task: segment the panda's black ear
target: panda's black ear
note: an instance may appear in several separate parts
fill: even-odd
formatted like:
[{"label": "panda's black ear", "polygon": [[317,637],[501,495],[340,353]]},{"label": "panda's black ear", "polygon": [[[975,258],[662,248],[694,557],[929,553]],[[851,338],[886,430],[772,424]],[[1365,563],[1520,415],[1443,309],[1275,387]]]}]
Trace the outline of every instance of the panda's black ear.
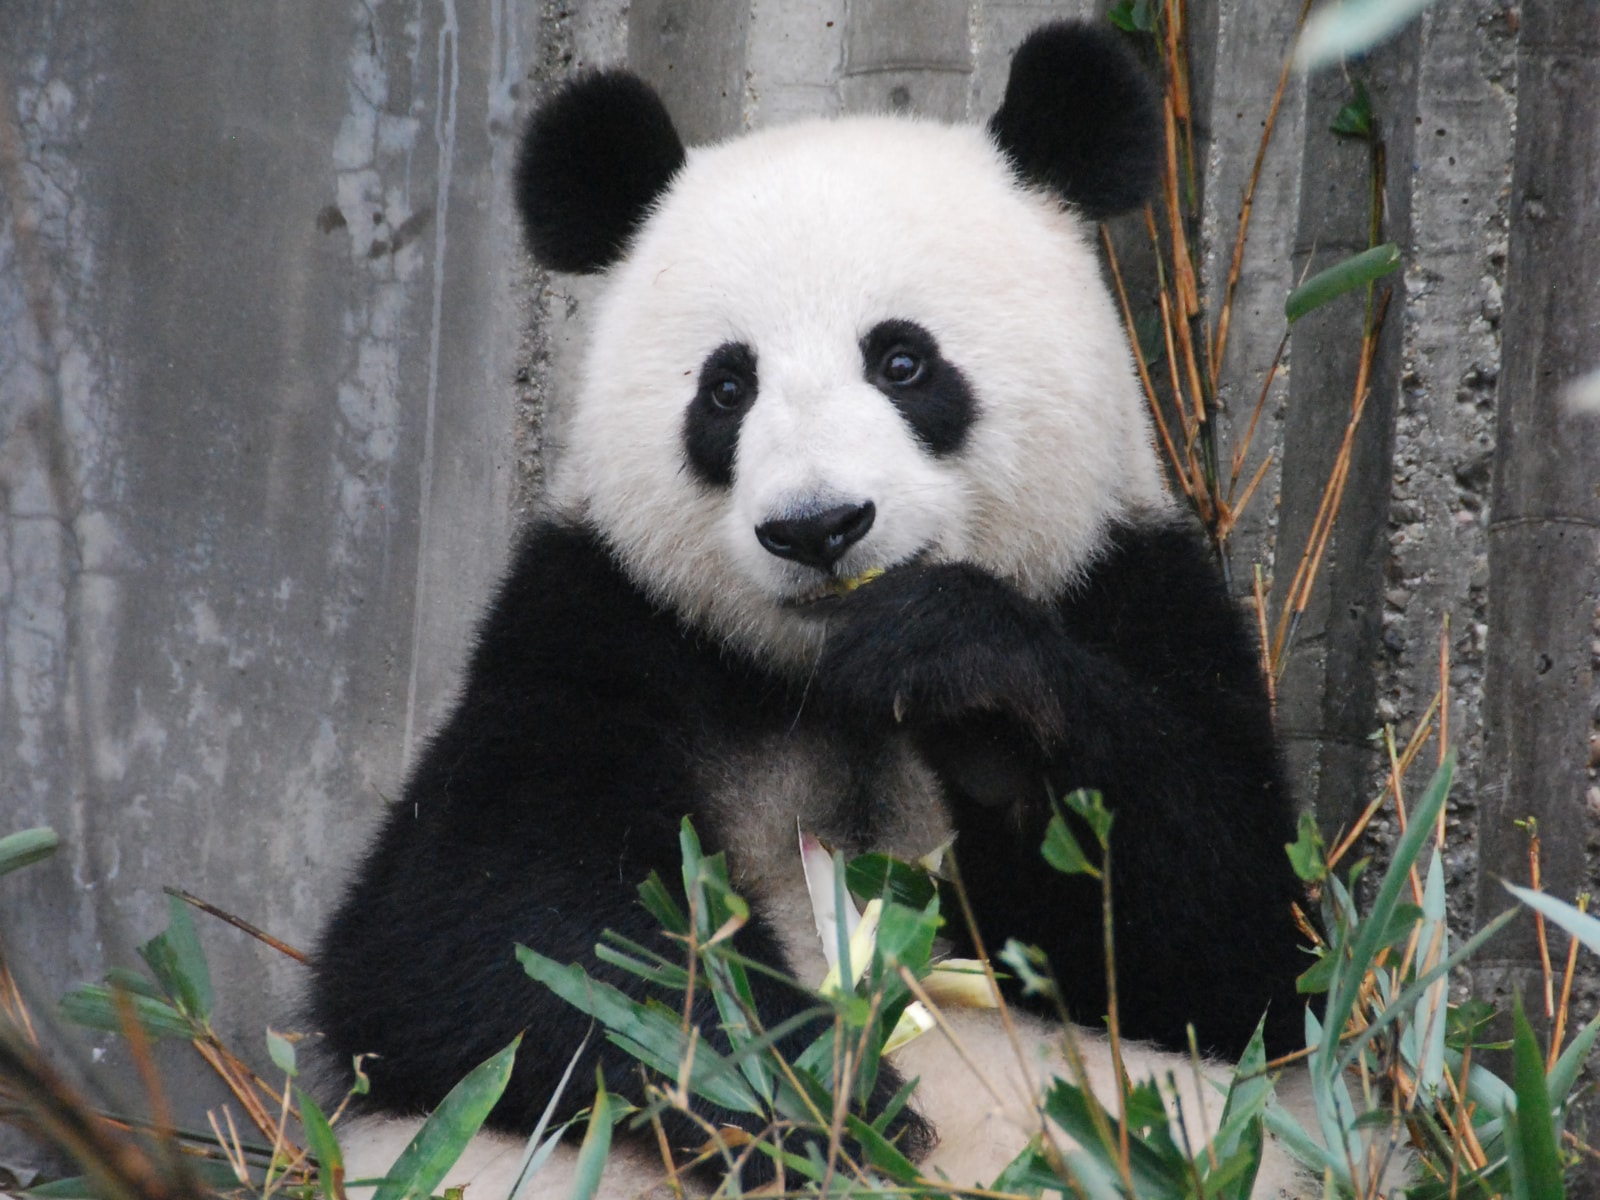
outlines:
[{"label": "panda's black ear", "polygon": [[1078,23],[1058,23],[1040,28],[1026,38],[1014,55],[1002,105],[988,127],[1025,182],[1050,188],[1097,221],[1141,205],[1156,189],[1163,143],[1163,117],[1153,81],[1121,39],[1109,29]]},{"label": "panda's black ear", "polygon": [[537,109],[524,136],[516,174],[516,198],[531,252],[540,264],[554,270],[585,273],[603,270],[621,257],[630,238],[685,161],[685,149],[659,97],[642,79],[621,69],[584,74],[559,90]]}]

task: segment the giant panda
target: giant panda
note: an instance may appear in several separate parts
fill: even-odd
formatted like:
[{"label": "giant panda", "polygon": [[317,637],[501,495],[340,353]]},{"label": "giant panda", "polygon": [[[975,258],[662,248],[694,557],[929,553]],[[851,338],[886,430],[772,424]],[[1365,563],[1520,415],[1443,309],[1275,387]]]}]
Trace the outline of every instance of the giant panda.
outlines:
[{"label": "giant panda", "polygon": [[[525,1030],[515,1074],[489,1125],[512,1135],[532,1128],[588,1020],[526,978],[512,951],[518,942],[637,991],[592,956],[603,927],[648,944],[658,934],[635,889],[649,872],[678,877],[680,818],[690,816],[709,851],[721,850],[752,911],[737,947],[802,979],[822,976],[796,845],[797,826],[851,852],[875,848],[914,858],[949,840],[981,935],[991,947],[1012,936],[1044,949],[1074,1019],[1098,1027],[1108,1006],[1098,884],[1055,872],[1039,855],[1053,792],[1098,788],[1112,811],[1117,987],[1122,1033],[1142,1041],[1148,1070],[1190,1045],[1231,1060],[1263,1018],[1271,1054],[1304,1044],[1296,881],[1283,848],[1295,831],[1254,643],[1201,540],[1167,494],[1123,329],[1094,252],[1094,221],[1141,204],[1154,183],[1161,127],[1153,86],[1113,33],[1069,23],[1034,32],[1015,53],[1002,106],[983,127],[880,115],[802,122],[687,151],[649,86],[621,70],[582,75],[541,106],[526,133],[516,192],[533,256],[549,269],[602,275],[589,343],[545,514],[527,533],[484,616],[456,707],[429,743],[317,946],[310,1012],[334,1063],[365,1053],[374,1113],[424,1113],[468,1070]],[[900,1063],[924,1084],[895,1127],[904,1149],[972,1182],[1021,1146],[933,1037]],[[577,1074],[638,1101],[637,1065],[597,1038]],[[756,975],[758,1009],[770,1026],[801,1010],[805,997]],[[886,1070],[866,1106],[881,1106],[902,1081]],[[974,952],[963,921],[945,927],[956,953]],[[715,1042],[715,1014],[704,1005],[696,1017]]]}]

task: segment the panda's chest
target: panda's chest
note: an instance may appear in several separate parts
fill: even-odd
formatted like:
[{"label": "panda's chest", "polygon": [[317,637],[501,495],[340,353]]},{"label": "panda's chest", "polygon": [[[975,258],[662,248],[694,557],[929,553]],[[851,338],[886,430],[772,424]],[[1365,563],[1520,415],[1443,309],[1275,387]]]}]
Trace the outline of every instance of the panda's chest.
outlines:
[{"label": "panda's chest", "polygon": [[951,835],[937,779],[905,737],[893,736],[871,746],[822,732],[802,729],[767,735],[740,745],[723,746],[704,765],[703,782],[719,844],[726,849],[733,884],[773,922],[801,982],[819,982],[824,969],[800,856],[799,834],[803,831],[850,856],[873,849],[912,860],[935,849]]}]

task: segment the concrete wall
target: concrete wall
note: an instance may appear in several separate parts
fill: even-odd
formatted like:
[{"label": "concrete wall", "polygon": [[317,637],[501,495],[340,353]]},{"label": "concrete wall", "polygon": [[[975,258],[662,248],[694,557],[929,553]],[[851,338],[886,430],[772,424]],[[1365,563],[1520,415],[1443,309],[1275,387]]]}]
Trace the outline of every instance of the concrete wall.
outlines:
[{"label": "concrete wall", "polygon": [[[0,882],[5,944],[44,997],[120,963],[163,921],[162,885],[181,885],[293,942],[308,942],[415,745],[447,703],[473,615],[559,441],[591,284],[537,275],[521,260],[506,194],[517,121],[539,91],[589,63],[628,61],[655,83],[692,141],[805,115],[884,107],[981,120],[997,105],[1010,48],[1035,23],[1094,6],[1046,0],[585,0],[566,6],[375,1],[311,6],[19,2],[0,6],[0,195],[0,825],[54,824],[67,842],[58,862]],[[1556,882],[1566,893],[1594,878],[1596,561],[1593,424],[1549,417],[1565,379],[1600,365],[1593,96],[1599,22],[1561,27],[1557,3],[1438,0],[1410,30],[1347,70],[1371,89],[1389,152],[1384,226],[1404,252],[1340,526],[1281,693],[1280,719],[1303,801],[1336,826],[1364,804],[1382,770],[1370,736],[1387,720],[1405,737],[1437,687],[1440,623],[1450,615],[1452,737],[1465,757],[1451,813],[1450,869],[1463,926],[1472,919],[1480,840],[1492,850],[1481,890],[1485,912],[1519,855],[1508,821],[1534,811],[1561,836]],[[1334,70],[1291,82],[1262,173],[1222,380],[1224,451],[1239,437],[1282,329],[1282,298],[1301,274],[1366,243],[1365,150],[1327,132],[1348,85]],[[1235,536],[1232,567],[1242,592],[1257,561],[1282,589],[1298,557],[1350,404],[1360,312],[1346,304],[1298,328],[1246,469],[1272,453],[1266,482]],[[1286,6],[1191,0],[1206,270],[1220,279],[1294,14]],[[299,969],[231,930],[207,922],[226,1035],[251,1051],[265,1023],[292,1024]],[[1535,601],[1554,562],[1562,589],[1560,644],[1549,646]],[[1524,942],[1489,965],[1490,983],[1527,975]],[[1549,734],[1531,761],[1513,716]],[[1523,545],[1530,521],[1571,540]]]}]

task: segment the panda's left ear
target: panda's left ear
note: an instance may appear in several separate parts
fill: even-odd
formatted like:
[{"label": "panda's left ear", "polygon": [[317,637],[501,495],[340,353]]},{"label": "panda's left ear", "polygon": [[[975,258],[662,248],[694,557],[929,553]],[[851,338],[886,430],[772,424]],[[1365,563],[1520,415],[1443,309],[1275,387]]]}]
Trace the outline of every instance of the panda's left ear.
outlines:
[{"label": "panda's left ear", "polygon": [[1163,118],[1153,80],[1117,35],[1108,29],[1077,22],[1044,26],[1025,39],[1014,56],[1002,105],[990,120],[989,129],[1024,181],[1049,188],[1096,220],[1137,208],[1155,191],[1163,143]]},{"label": "panda's left ear", "polygon": [[540,264],[554,270],[582,273],[601,271],[621,258],[632,236],[685,161],[685,149],[660,98],[642,79],[622,69],[587,73],[564,86],[537,109],[524,136],[515,180],[516,198],[531,252]]}]

